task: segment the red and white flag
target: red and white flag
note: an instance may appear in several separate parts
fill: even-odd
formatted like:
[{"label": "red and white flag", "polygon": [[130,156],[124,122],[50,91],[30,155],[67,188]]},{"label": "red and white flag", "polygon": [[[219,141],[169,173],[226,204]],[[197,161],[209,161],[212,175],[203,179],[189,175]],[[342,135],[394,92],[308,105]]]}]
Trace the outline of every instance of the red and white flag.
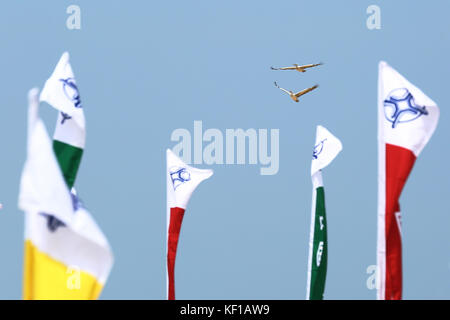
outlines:
[{"label": "red and white flag", "polygon": [[399,202],[400,195],[417,158],[428,142],[436,128],[439,117],[439,109],[436,103],[382,60],[379,65],[378,100],[378,141],[379,145],[378,192],[378,238],[377,245],[378,287],[377,298],[384,300],[397,300],[402,298],[402,247],[401,216]]},{"label": "red and white flag", "polygon": [[169,149],[167,149],[167,296],[168,300],[175,300],[175,282],[174,278],[175,268],[175,263],[178,241],[182,223],[185,211],[190,198],[195,189],[202,181],[207,179],[212,176],[213,171],[208,169],[198,169],[187,165]]}]

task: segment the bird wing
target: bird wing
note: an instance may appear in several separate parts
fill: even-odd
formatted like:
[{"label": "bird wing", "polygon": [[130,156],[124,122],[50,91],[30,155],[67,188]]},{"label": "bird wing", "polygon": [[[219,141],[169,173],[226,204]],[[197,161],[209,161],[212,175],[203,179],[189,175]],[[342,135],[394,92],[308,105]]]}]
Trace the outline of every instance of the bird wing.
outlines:
[{"label": "bird wing", "polygon": [[315,85],[315,86],[305,89],[295,94],[295,95],[297,98],[311,91],[312,91],[318,87],[318,85]]},{"label": "bird wing", "polygon": [[287,93],[288,94],[289,94],[291,93],[287,90],[278,86],[277,82],[274,82],[274,85],[279,89]]},{"label": "bird wing", "polygon": [[301,66],[300,68],[304,68],[303,69],[316,67],[322,65],[322,63],[317,63],[319,64],[310,64]]},{"label": "bird wing", "polygon": [[290,67],[283,67],[277,69],[279,70],[294,70],[297,68],[294,66]]},{"label": "bird wing", "polygon": [[297,68],[294,66],[290,67],[283,67],[277,68],[271,67],[272,70],[294,70]]}]

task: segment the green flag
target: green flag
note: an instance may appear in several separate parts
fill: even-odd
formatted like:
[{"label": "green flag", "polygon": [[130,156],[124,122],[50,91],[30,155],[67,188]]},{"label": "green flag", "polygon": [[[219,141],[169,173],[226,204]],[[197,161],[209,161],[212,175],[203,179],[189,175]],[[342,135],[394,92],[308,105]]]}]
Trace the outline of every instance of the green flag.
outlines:
[{"label": "green flag", "polygon": [[328,253],[327,228],[327,222],[325,204],[325,195],[322,178],[322,169],[332,162],[333,160],[342,149],[342,143],[322,126],[317,126],[316,142],[313,154],[312,167],[311,171],[313,187],[313,194],[311,218],[311,225],[309,247],[307,290],[307,300],[322,300],[324,293],[326,280]]}]

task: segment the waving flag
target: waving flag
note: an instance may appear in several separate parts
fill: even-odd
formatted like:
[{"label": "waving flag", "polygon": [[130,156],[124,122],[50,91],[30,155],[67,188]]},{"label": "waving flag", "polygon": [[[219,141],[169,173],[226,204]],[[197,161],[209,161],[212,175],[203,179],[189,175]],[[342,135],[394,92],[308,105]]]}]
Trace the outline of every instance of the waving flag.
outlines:
[{"label": "waving flag", "polygon": [[307,289],[307,300],[322,300],[324,292],[326,279],[328,247],[327,242],[327,226],[325,204],[324,190],[322,178],[322,169],[329,165],[339,153],[342,149],[342,145],[339,139],[334,136],[325,128],[321,126],[317,126],[316,133],[316,141],[313,153],[313,158],[311,168],[311,173],[313,188],[313,193],[310,236],[309,247],[308,270]]},{"label": "waving flag", "polygon": [[46,82],[40,96],[40,101],[45,101],[59,111],[54,136],[53,147],[62,170],[69,189],[73,187],[85,144],[85,119],[79,92],[69,60],[69,55],[66,51],[60,59],[53,73]]},{"label": "waving flag", "polygon": [[439,117],[439,107],[419,89],[412,84],[385,62],[380,62],[379,67],[378,100],[378,142],[379,146],[378,195],[378,237],[377,246],[378,286],[377,299],[396,300],[402,298],[402,266],[401,217],[399,201],[401,193],[416,160],[431,137],[437,125]]},{"label": "waving flag", "polygon": [[178,241],[184,214],[190,198],[197,186],[204,180],[212,176],[213,171],[206,169],[198,169],[187,165],[180,159],[169,149],[167,149],[167,275],[168,279],[167,296],[168,300],[175,300],[175,263]]},{"label": "waving flag", "polygon": [[[22,178],[19,207],[26,212],[25,231],[24,299],[95,299],[99,296],[113,264],[113,256],[106,238],[89,213],[78,198],[73,186],[81,158],[85,140],[84,117],[68,56],[66,52],[60,60],[54,72],[45,85],[41,98],[60,111],[53,141],[53,150],[45,128],[37,115],[38,104],[36,91],[30,92],[29,141],[28,156]],[[39,135],[33,133],[35,127],[46,133]],[[67,81],[54,81],[60,78]]]}]

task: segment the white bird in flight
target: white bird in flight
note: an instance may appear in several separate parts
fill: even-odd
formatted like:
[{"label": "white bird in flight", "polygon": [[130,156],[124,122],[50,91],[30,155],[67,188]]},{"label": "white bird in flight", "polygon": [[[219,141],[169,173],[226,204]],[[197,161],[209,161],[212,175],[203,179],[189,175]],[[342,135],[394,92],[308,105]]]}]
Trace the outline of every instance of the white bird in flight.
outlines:
[{"label": "white bird in flight", "polygon": [[293,100],[296,102],[299,102],[298,98],[307,93],[317,88],[318,86],[319,85],[314,85],[314,86],[295,93],[293,91],[287,90],[278,86],[279,85],[275,82],[274,81],[275,86],[281,90],[287,93],[291,98]]},{"label": "white bird in flight", "polygon": [[324,63],[320,63],[316,64],[312,64],[299,66],[298,64],[293,64],[293,66],[291,67],[285,67],[277,68],[271,67],[272,70],[296,70],[303,73],[306,72],[307,69],[319,66],[323,64]]}]

